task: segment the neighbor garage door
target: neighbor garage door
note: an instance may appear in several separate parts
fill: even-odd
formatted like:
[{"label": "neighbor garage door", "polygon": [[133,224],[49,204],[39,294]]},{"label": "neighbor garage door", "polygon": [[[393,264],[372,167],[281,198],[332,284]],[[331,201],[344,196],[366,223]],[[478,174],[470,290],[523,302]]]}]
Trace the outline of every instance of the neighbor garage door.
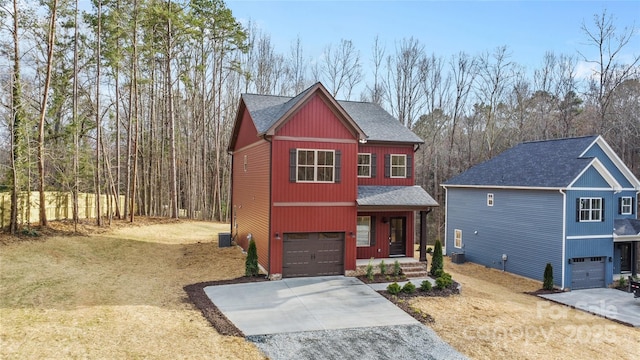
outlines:
[{"label": "neighbor garage door", "polygon": [[283,241],[283,277],[323,276],[324,275],[344,275],[344,233],[285,233]]},{"label": "neighbor garage door", "polygon": [[578,289],[597,288],[605,287],[605,257],[588,257],[584,258],[576,258],[572,259],[572,280],[571,289],[574,290]]}]

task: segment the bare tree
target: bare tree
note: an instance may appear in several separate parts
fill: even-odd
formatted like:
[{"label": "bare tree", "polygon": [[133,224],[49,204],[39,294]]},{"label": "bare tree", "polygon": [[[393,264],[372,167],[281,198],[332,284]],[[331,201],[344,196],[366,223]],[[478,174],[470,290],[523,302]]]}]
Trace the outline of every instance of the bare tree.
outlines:
[{"label": "bare tree", "polygon": [[351,40],[342,39],[335,50],[330,44],[325,48],[320,69],[322,77],[326,82],[327,87],[334,97],[341,93],[345,100],[349,100],[355,86],[362,80],[363,76],[361,67],[359,51],[356,49]]},{"label": "bare tree", "polygon": [[306,78],[307,65],[303,53],[303,48],[300,36],[298,36],[295,41],[291,44],[288,62],[289,77],[292,84],[293,95],[300,93],[307,87]]},{"label": "bare tree", "polygon": [[375,103],[379,105],[382,105],[384,98],[384,88],[382,84],[382,67],[385,56],[385,48],[380,43],[379,36],[376,35],[372,49],[371,60],[373,67],[373,83],[371,86],[367,85],[367,90],[362,96],[363,100]]}]

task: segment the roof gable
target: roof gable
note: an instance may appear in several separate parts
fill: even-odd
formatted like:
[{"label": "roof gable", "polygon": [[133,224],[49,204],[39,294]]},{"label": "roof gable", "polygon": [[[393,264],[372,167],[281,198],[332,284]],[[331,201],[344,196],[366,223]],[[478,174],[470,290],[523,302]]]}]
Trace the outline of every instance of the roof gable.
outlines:
[{"label": "roof gable", "polygon": [[568,188],[574,188],[586,185],[589,187],[603,187],[611,188],[617,191],[623,190],[620,184],[615,178],[607,169],[598,158],[593,158],[591,162],[568,186]]},{"label": "roof gable", "polygon": [[334,113],[345,122],[352,131],[358,135],[359,140],[377,142],[401,142],[421,145],[424,141],[378,105],[365,102],[338,101],[333,98],[321,83],[317,83],[294,97],[248,94],[242,94],[233,134],[229,148],[232,149],[235,141],[238,123],[241,119],[241,111],[248,111],[257,131],[257,136],[272,135],[315,95],[321,96]]},{"label": "roof gable", "polygon": [[640,190],[640,180],[637,179],[632,172],[613,150],[605,140],[599,135],[587,149],[580,156],[589,157],[598,157],[603,164],[623,187],[631,187],[637,190]]}]

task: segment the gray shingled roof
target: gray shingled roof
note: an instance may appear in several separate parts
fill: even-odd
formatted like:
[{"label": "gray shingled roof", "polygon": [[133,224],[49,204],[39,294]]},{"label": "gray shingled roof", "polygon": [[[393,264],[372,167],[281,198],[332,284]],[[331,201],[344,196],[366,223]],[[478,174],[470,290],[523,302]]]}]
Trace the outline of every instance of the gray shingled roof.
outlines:
[{"label": "gray shingled roof", "polygon": [[640,235],[640,220],[632,219],[614,219],[614,234],[619,236],[632,235]]},{"label": "gray shingled roof", "polygon": [[358,186],[358,193],[357,204],[360,206],[388,206],[417,207],[430,207],[439,206],[437,202],[420,186]]},{"label": "gray shingled roof", "polygon": [[[417,144],[425,143],[424,141],[404,126],[400,122],[379,106],[374,103],[342,101],[338,101],[339,104],[353,120],[365,133],[369,141],[394,142],[407,142]],[[242,94],[242,98],[253,120],[259,134],[263,134],[289,110],[313,87],[311,87],[293,98],[289,97],[249,94]]]},{"label": "gray shingled roof", "polygon": [[580,155],[596,140],[597,136],[582,137],[530,142],[522,143],[506,151],[487,161],[472,167],[466,171],[446,181],[443,185],[458,186],[496,186],[521,187],[565,188],[586,168],[593,158],[581,158]]}]

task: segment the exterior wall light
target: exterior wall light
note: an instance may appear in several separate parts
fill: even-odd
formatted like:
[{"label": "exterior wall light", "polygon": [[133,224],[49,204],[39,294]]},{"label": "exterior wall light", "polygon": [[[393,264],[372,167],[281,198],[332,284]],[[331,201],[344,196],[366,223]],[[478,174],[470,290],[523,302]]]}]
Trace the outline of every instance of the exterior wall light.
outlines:
[{"label": "exterior wall light", "polygon": [[275,235],[275,239],[277,240],[281,240],[281,238],[279,232],[276,232]]}]

